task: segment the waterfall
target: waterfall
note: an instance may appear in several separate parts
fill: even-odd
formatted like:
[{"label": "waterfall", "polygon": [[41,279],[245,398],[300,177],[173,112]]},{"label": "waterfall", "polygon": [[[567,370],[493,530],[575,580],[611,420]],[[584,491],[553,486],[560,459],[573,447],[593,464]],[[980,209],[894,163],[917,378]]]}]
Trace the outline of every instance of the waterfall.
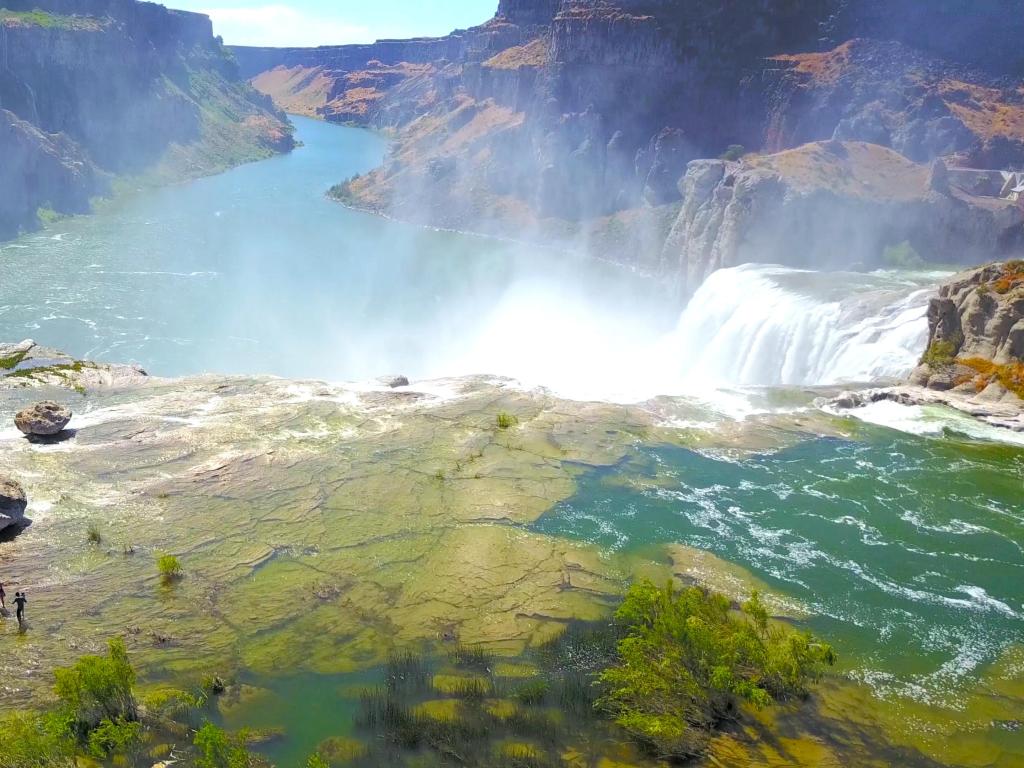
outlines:
[{"label": "waterfall", "polygon": [[620,297],[617,301],[565,279],[516,281],[473,325],[473,338],[437,358],[437,374],[490,372],[510,376],[525,384],[543,386],[567,398],[636,402],[660,395],[694,395],[710,401],[733,400],[735,387],[864,383],[903,377],[911,371],[923,351],[927,333],[926,311],[938,274],[812,272],[765,265],[747,265],[718,271],[708,278],[681,313],[644,317],[644,297]]},{"label": "waterfall", "polygon": [[925,286],[935,278],[928,274],[924,283],[882,274],[816,273],[771,266],[748,265],[717,271],[702,285],[681,315],[677,328],[663,341],[660,353],[673,359],[692,385],[712,386],[835,384],[845,382],[864,382],[904,377],[920,358],[927,336],[926,308],[933,289]]}]

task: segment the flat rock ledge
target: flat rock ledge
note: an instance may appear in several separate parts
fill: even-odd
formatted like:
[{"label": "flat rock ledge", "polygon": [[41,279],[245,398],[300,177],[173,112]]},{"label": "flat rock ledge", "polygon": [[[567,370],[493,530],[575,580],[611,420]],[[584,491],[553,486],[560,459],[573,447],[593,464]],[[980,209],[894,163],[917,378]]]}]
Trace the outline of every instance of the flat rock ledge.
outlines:
[{"label": "flat rock ledge", "polygon": [[965,393],[950,391],[938,391],[915,385],[903,385],[886,388],[844,392],[826,403],[835,410],[851,410],[882,401],[890,401],[909,406],[920,405],[936,405],[945,406],[964,413],[992,426],[1024,433],[1024,402],[1018,400],[986,401]]},{"label": "flat rock ledge", "polygon": [[141,384],[148,380],[148,375],[141,367],[133,365],[107,364],[78,360],[63,352],[36,344],[33,340],[27,339],[17,343],[0,343],[0,390],[20,389],[46,385],[63,387],[80,391],[88,389],[106,387],[126,387]]}]

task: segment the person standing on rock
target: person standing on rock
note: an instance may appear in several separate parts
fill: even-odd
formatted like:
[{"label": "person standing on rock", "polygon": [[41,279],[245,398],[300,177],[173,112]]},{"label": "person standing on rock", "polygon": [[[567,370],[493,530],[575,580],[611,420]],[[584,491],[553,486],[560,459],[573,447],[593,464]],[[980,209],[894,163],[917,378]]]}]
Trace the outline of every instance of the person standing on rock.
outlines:
[{"label": "person standing on rock", "polygon": [[2,582],[0,582],[0,615],[6,614],[6,606],[5,601],[6,593]]},{"label": "person standing on rock", "polygon": [[16,608],[16,614],[19,627],[24,628],[25,624],[24,614],[25,606],[27,602],[27,598],[24,592],[16,592],[16,594],[14,601]]}]

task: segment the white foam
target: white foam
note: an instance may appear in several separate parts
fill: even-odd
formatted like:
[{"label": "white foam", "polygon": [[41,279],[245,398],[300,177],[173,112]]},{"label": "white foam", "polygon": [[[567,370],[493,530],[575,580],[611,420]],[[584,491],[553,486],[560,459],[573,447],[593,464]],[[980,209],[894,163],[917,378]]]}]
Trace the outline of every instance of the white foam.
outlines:
[{"label": "white foam", "polygon": [[843,413],[863,421],[920,436],[944,436],[949,430],[970,438],[1024,445],[1024,434],[1007,429],[989,425],[953,409],[936,405],[904,405],[891,401],[881,401],[843,412]]}]

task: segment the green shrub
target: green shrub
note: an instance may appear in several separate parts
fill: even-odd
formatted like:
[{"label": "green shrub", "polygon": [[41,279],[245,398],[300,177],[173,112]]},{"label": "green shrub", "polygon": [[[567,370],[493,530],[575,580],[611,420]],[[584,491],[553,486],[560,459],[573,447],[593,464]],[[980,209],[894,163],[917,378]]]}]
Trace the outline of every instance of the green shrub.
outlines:
[{"label": "green shrub", "polygon": [[86,740],[91,731],[98,728],[104,720],[134,722],[138,720],[137,706],[133,690],[135,673],[128,659],[124,641],[118,637],[108,641],[109,651],[107,656],[86,655],[69,668],[59,668],[55,670],[55,691],[61,703],[61,711],[79,738]]},{"label": "green shrub", "polygon": [[329,763],[322,757],[318,754],[313,754],[308,759],[306,763],[306,768],[330,768]]},{"label": "green shrub", "polygon": [[501,429],[506,430],[516,425],[520,422],[517,417],[506,412],[501,412],[497,415],[496,420],[497,426]]},{"label": "green shrub", "polygon": [[138,722],[129,721],[119,718],[112,720],[106,717],[98,726],[89,733],[87,740],[89,754],[96,758],[103,759],[113,755],[127,755],[140,745],[142,740],[142,725]]},{"label": "green shrub", "polygon": [[250,755],[238,738],[230,736],[222,729],[207,721],[197,732],[193,742],[199,752],[196,762],[197,768],[247,768],[250,764]]},{"label": "green shrub", "polygon": [[756,593],[739,618],[730,614],[730,600],[694,587],[678,591],[671,585],[660,589],[647,580],[634,584],[615,616],[626,634],[618,643],[618,661],[598,676],[602,692],[598,703],[625,731],[661,758],[677,760],[696,756],[706,747],[712,728],[742,701],[761,708],[775,701],[805,694],[808,684],[820,676],[825,668],[835,662],[834,650],[809,635],[773,627]]},{"label": "green shrub", "polygon": [[0,765],[16,768],[75,768],[74,754],[75,744],[67,720],[60,713],[34,714],[20,713],[0,721]]},{"label": "green shrub", "polygon": [[744,146],[737,144],[731,144],[720,157],[721,160],[732,161],[738,161],[746,154],[746,150]]},{"label": "green shrub", "polygon": [[942,340],[936,340],[931,343],[925,352],[921,359],[921,363],[934,368],[947,366],[953,363],[958,350],[962,343],[962,337],[956,339]]},{"label": "green shrub", "polygon": [[98,525],[94,523],[90,523],[87,529],[87,541],[91,544],[97,546],[102,543],[102,535]]},{"label": "green shrub", "polygon": [[172,581],[179,578],[183,575],[183,570],[180,561],[175,555],[165,554],[158,557],[157,564],[158,570],[165,582]]}]

